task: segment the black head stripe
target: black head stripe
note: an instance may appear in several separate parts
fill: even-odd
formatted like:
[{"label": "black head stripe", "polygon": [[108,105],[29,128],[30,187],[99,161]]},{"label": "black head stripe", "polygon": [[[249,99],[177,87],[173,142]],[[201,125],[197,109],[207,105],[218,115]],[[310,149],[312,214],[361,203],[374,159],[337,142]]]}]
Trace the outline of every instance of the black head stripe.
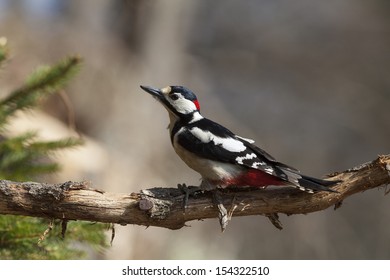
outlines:
[{"label": "black head stripe", "polygon": [[183,97],[189,100],[193,101],[197,100],[197,98],[195,94],[192,91],[185,87],[181,86],[170,86],[172,92],[180,93]]}]

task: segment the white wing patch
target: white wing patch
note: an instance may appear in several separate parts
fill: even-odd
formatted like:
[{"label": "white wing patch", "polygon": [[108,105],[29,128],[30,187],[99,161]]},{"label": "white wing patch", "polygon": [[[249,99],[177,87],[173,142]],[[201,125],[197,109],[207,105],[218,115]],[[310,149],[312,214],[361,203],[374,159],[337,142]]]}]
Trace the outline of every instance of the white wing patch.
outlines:
[{"label": "white wing patch", "polygon": [[221,146],[228,151],[233,152],[242,152],[247,149],[246,148],[244,144],[240,141],[232,138],[225,138],[219,137],[215,135],[208,131],[205,131],[197,127],[195,127],[190,130],[190,132],[203,143],[208,143],[212,141],[215,145],[219,145]]},{"label": "white wing patch", "polygon": [[236,136],[236,137],[245,141],[247,141],[247,142],[252,144],[256,142],[255,141],[251,139],[242,137],[237,135]]},{"label": "white wing patch", "polygon": [[260,167],[258,166],[262,166],[266,165],[266,163],[262,161],[257,161],[259,162],[255,162],[252,164],[252,168],[257,169]]},{"label": "white wing patch", "polygon": [[273,175],[274,169],[271,167],[267,167],[263,169],[265,170],[264,171],[269,174]]},{"label": "white wing patch", "polygon": [[235,160],[236,160],[237,163],[242,165],[244,160],[247,160],[252,159],[257,157],[258,156],[254,153],[248,154],[250,153],[246,154],[245,156],[237,156]]}]

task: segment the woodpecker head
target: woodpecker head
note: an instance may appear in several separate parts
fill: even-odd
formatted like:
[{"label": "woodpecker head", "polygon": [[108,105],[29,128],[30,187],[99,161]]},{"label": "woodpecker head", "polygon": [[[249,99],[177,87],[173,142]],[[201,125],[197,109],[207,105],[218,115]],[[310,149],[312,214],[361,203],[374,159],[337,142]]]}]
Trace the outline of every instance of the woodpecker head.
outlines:
[{"label": "woodpecker head", "polygon": [[162,104],[167,109],[171,116],[172,113],[176,118],[184,118],[192,115],[196,112],[199,112],[200,108],[197,98],[193,92],[186,88],[182,86],[168,86],[164,88],[160,89],[156,89],[151,87],[145,86],[141,86],[141,88],[150,94]]}]

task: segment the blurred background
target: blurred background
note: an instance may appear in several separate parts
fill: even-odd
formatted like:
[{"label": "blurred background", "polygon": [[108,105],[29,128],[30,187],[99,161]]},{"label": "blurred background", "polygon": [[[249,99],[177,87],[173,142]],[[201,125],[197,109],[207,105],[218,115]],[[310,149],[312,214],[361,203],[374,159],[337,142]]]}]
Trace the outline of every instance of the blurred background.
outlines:
[{"label": "blurred background", "polygon": [[[86,147],[57,156],[64,164],[64,170],[47,181],[89,180],[97,187],[108,191],[125,193],[156,186],[174,187],[178,183],[199,184],[199,175],[183,164],[171,148],[167,129],[168,119],[166,111],[148,95],[138,88],[140,84],[161,87],[168,85],[184,85],[196,92],[201,104],[202,114],[228,127],[241,136],[250,138],[281,161],[296,167],[306,174],[320,177],[334,171],[340,171],[374,159],[380,154],[389,154],[390,148],[390,1],[339,0],[323,1],[301,0],[295,1],[273,0],[249,1],[111,0],[0,0],[0,36],[6,37],[12,51],[12,58],[1,72],[0,93],[1,97],[20,84],[33,69],[42,64],[52,64],[69,54],[78,54],[84,58],[84,66],[67,90],[78,131],[88,140]],[[255,216],[232,219],[225,233],[221,234],[217,220],[193,221],[189,226],[177,231],[136,226],[118,226],[113,246],[97,257],[109,259],[390,259],[390,205],[383,188],[352,196],[336,212],[331,209],[308,215],[280,216],[285,229],[279,231],[263,216]],[[51,125],[66,131],[69,113],[63,99],[55,95],[44,107],[44,115],[31,112],[17,120],[9,129],[40,129],[43,138],[61,135]]]}]

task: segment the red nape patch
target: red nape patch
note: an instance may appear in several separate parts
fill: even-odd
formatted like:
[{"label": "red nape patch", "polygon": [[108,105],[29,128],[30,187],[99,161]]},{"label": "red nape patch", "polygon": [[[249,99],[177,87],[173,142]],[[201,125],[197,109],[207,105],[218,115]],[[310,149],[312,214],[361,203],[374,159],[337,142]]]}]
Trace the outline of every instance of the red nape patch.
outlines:
[{"label": "red nape patch", "polygon": [[199,100],[194,100],[193,102],[195,105],[198,111],[200,111],[200,105],[198,101]]},{"label": "red nape patch", "polygon": [[253,169],[249,169],[249,170],[241,175],[226,182],[227,185],[243,186],[262,187],[268,186],[271,185],[284,185],[287,183],[277,177],[271,175],[259,170]]}]

